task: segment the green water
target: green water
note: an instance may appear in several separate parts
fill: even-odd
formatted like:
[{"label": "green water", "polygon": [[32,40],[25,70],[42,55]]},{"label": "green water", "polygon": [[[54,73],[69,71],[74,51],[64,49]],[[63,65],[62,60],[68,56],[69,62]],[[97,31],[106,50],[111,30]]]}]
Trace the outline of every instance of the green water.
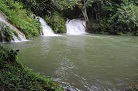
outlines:
[{"label": "green water", "polygon": [[39,37],[27,42],[18,43],[4,44],[4,45],[14,49],[19,49],[20,51],[19,55],[19,59],[22,63],[31,68],[35,71],[46,75],[52,77],[63,86],[67,88],[71,89],[71,91],[121,91],[128,88],[128,86],[132,86],[136,84],[138,84],[138,37],[118,36],[88,35],[76,36],[72,36],[62,35],[64,36],[48,37]]}]

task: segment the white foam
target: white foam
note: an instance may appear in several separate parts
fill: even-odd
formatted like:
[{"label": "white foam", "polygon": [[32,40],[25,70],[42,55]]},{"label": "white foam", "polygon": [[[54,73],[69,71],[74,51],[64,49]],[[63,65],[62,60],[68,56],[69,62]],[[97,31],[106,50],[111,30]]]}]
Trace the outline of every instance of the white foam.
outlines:
[{"label": "white foam", "polygon": [[66,25],[67,33],[65,34],[72,35],[79,35],[88,34],[85,32],[86,22],[83,20],[78,19],[74,19],[72,20],[68,20],[66,21]]}]

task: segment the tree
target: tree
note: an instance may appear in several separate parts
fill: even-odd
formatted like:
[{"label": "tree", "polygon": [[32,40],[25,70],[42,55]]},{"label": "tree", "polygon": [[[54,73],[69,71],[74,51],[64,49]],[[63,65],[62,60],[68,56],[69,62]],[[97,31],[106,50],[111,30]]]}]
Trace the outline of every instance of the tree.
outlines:
[{"label": "tree", "polygon": [[75,7],[74,6],[79,4],[80,0],[51,0],[54,5],[54,7],[55,5],[57,9],[58,7],[58,10],[62,11],[63,10],[71,8]]},{"label": "tree", "polygon": [[81,0],[82,6],[81,7],[82,13],[84,17],[85,21],[89,21],[89,19],[87,13],[87,8],[93,5],[91,4],[96,0]]}]

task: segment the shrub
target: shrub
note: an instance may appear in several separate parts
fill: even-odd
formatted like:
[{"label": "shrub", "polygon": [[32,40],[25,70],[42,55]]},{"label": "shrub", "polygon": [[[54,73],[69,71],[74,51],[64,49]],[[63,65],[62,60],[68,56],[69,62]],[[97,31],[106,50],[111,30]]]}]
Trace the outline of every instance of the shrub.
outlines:
[{"label": "shrub", "polygon": [[51,26],[55,33],[65,33],[66,32],[66,28],[65,23],[66,23],[63,17],[57,12],[53,12],[50,16],[45,16],[45,19],[49,26],[50,25]]},{"label": "shrub", "polygon": [[118,7],[117,11],[113,16],[109,17],[109,18],[106,22],[106,19],[104,22],[104,18],[101,22],[101,25],[102,29],[106,30],[104,31],[112,34],[119,34],[117,35],[125,34],[138,35],[138,10],[137,12],[138,7],[131,3],[132,4],[126,5],[122,5],[119,9]]},{"label": "shrub", "polygon": [[57,85],[57,83],[56,83],[50,78],[48,78],[44,76],[40,76],[40,74],[36,73],[35,73],[31,70],[23,66],[17,59],[17,54],[19,51],[20,50],[13,51],[15,50],[7,49],[6,49],[1,46],[0,47],[0,90],[7,91],[63,91],[63,88]]}]

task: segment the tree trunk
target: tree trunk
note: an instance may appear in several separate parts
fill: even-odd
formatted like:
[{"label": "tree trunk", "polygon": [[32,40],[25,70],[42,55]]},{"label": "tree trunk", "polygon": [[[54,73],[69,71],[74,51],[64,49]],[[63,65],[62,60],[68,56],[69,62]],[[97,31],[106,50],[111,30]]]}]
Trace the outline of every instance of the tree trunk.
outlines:
[{"label": "tree trunk", "polygon": [[82,11],[85,21],[89,21],[86,8],[85,2],[86,4],[86,0],[84,0],[84,4],[82,8]]},{"label": "tree trunk", "polygon": [[85,21],[89,21],[86,8],[82,9],[82,11]]}]

